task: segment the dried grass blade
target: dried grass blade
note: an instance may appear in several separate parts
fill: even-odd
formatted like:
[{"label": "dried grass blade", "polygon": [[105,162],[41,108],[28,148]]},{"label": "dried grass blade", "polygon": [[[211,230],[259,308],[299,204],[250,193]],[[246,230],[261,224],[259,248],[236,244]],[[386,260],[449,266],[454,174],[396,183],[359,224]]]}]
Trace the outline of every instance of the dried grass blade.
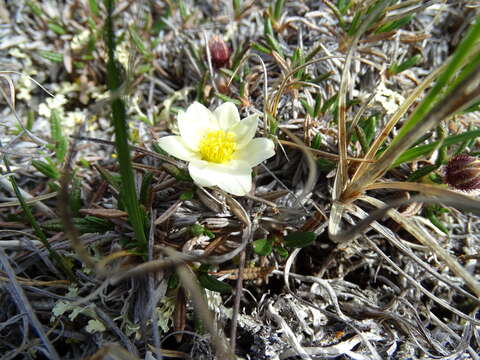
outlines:
[{"label": "dried grass blade", "polygon": [[[59,266],[65,276],[67,276],[70,281],[74,281],[74,277],[72,271],[66,264],[64,257],[59,254],[56,250],[52,248],[47,238],[42,229],[33,215],[30,208],[26,203],[23,197],[21,190],[18,186],[14,176],[11,174],[10,179],[11,186],[17,198],[20,203],[22,209],[31,225],[33,229],[35,234],[45,247],[52,258],[55,262],[57,266]],[[6,167],[9,172],[9,165],[6,156],[4,156],[4,162]]]},{"label": "dried grass blade", "polygon": [[177,343],[181,343],[183,336],[183,332],[185,328],[186,324],[186,301],[185,294],[183,288],[180,288],[178,291],[175,304],[174,317],[174,331],[176,332],[175,337]]},{"label": "dried grass blade", "polygon": [[390,265],[403,276],[413,284],[416,288],[427,296],[439,305],[452,312],[464,319],[469,321],[473,324],[478,326],[480,325],[480,321],[477,320],[461,312],[457,309],[444,300],[439,298],[429,291],[425,289],[412,277],[408,274],[402,269],[392,260],[371,240],[366,237],[364,238],[374,250]]},{"label": "dried grass blade", "polygon": [[32,326],[35,330],[45,346],[52,360],[60,360],[59,355],[45,333],[42,325],[34,312],[32,307],[16,278],[15,273],[3,249],[0,248],[0,262],[10,281],[12,292],[11,294],[20,311],[26,313]]},{"label": "dried grass blade", "polygon": [[110,317],[109,315],[102,310],[96,306],[95,312],[104,325],[109,328],[112,332],[116,334],[128,349],[129,354],[133,354],[134,356],[138,356],[139,354],[138,350],[127,335],[120,329]]},{"label": "dried grass blade", "polygon": [[[441,306],[451,311],[456,314],[462,318],[471,322],[476,325],[480,325],[480,321],[479,321],[472,317],[465,314],[453,307],[445,301],[435,296],[425,289],[412,278],[407,274],[406,278],[410,280],[415,287],[416,287],[423,293],[429,297],[435,302]],[[387,239],[395,244],[396,240],[391,231],[378,223],[379,222],[373,221],[370,226],[375,229]],[[351,210],[351,214],[363,220],[361,222],[368,217],[367,213],[357,206],[352,206]],[[382,256],[388,256],[383,253],[378,253]],[[399,268],[395,263],[394,268]],[[402,276],[405,271],[401,270]],[[372,240],[371,243],[376,246]],[[370,241],[367,237],[366,240],[370,242]],[[391,259],[390,261],[394,263]]]},{"label": "dried grass blade", "polygon": [[[48,199],[53,198],[57,196],[58,192],[54,192],[46,194],[33,197],[32,196],[25,192],[26,193],[23,195],[28,195],[27,194],[31,197],[29,198],[28,198],[24,196],[25,199],[25,203],[29,205],[32,205]],[[20,201],[8,201],[10,202],[6,202],[0,203],[0,208],[7,207],[16,206],[20,205]],[[51,216],[55,217],[55,214],[47,206],[46,208],[49,212],[49,216]],[[18,189],[22,192],[24,190],[20,189]]]},{"label": "dried grass blade", "polygon": [[[185,265],[177,265],[176,270],[179,277],[182,283],[182,285],[191,297],[198,314],[204,325],[209,332],[211,334],[218,358],[232,360],[236,359],[235,355],[232,352],[227,343],[216,325],[216,323],[206,302],[202,295],[202,292],[198,283],[190,268]],[[168,248],[164,248],[162,249],[169,258],[175,261],[180,260],[178,257],[179,253],[172,249]]]},{"label": "dried grass blade", "polygon": [[[387,123],[381,132],[372,143],[368,152],[365,156],[365,159],[372,161],[374,160],[378,150],[394,127],[411,106],[418,98],[421,94],[443,70],[446,65],[442,65],[428,76],[410,95],[401,105]],[[352,178],[352,183],[356,182],[358,178],[363,177],[368,172],[371,165],[367,163],[363,164],[360,164]]]},{"label": "dried grass blade", "polygon": [[399,140],[389,146],[376,163],[370,166],[368,173],[364,173],[362,177],[357,179],[343,195],[345,199],[349,199],[351,196],[363,191],[364,187],[368,185],[381,176],[386,172],[392,163],[406,150],[411,146],[424,134],[437,124],[447,117],[463,109],[480,96],[480,87],[477,85],[480,80],[480,63],[468,78],[463,80],[455,90],[446,99],[435,106],[419,121],[409,130],[408,136],[404,136],[400,138],[396,137]]},{"label": "dried grass blade", "polygon": [[351,240],[366,230],[371,223],[381,218],[388,212],[389,216],[401,225],[419,241],[426,246],[447,264],[451,271],[457,276],[463,279],[472,291],[480,298],[480,284],[473,275],[468,272],[444,249],[424,230],[412,221],[406,218],[396,211],[392,210],[394,207],[415,202],[434,203],[441,202],[446,205],[449,205],[475,212],[480,215],[480,202],[477,201],[460,194],[454,197],[451,193],[448,197],[438,199],[422,196],[418,196],[407,200],[397,201],[387,204],[374,198],[367,196],[362,196],[362,199],[379,208],[370,215],[364,219],[354,227],[341,233],[329,236],[336,242],[343,242]]},{"label": "dried grass blade", "polygon": [[304,187],[301,194],[297,198],[298,205],[301,206],[303,202],[312,191],[316,183],[318,177],[317,170],[317,166],[311,151],[310,151],[308,147],[305,147],[303,143],[297,136],[287,129],[283,127],[282,131],[284,132],[298,145],[305,156],[309,170],[308,176],[305,182]]},{"label": "dried grass blade", "polygon": [[[36,209],[44,214],[49,217],[54,218],[56,217],[56,214],[47,206],[40,201],[43,200],[48,199],[47,195],[49,195],[56,194],[57,193],[47,194],[44,198],[38,197],[34,197],[30,194],[24,190],[18,187],[18,189],[26,204],[32,204]],[[0,186],[8,191],[13,194],[15,193],[14,186],[6,179],[0,176]],[[13,206],[13,201],[8,203],[4,203],[0,204],[0,207]],[[14,202],[18,205],[22,203],[19,201]]]},{"label": "dried grass blade", "polygon": [[100,349],[93,355],[85,360],[141,360],[136,356],[135,356],[126,350],[118,344],[109,344],[105,345]]},{"label": "dried grass blade", "polygon": [[328,228],[329,234],[335,235],[341,231],[340,225],[343,215],[344,207],[339,201],[347,184],[348,173],[347,169],[348,165],[347,156],[347,140],[348,136],[346,128],[346,94],[350,79],[350,69],[352,58],[361,35],[365,32],[372,21],[389,4],[385,0],[374,9],[360,26],[357,32],[351,41],[351,46],[346,58],[338,95],[338,144],[340,157],[332,193],[333,201],[331,213],[329,220]]},{"label": "dried grass blade", "polygon": [[346,127],[346,104],[347,90],[350,86],[351,78],[350,70],[353,57],[357,47],[359,39],[368,28],[373,20],[385,9],[389,2],[384,0],[375,6],[374,10],[368,15],[359,28],[350,42],[350,46],[346,57],[339,89],[338,94],[338,145],[340,158],[333,193],[333,199],[338,201],[346,185],[348,176],[347,170],[348,164],[347,159],[347,145],[348,135]]}]

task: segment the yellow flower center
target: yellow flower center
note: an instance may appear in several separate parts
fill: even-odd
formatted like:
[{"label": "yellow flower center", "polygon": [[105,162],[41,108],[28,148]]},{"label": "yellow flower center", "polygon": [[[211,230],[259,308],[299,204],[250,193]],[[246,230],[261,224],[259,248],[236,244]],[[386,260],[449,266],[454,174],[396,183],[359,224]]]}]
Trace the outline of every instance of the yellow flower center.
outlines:
[{"label": "yellow flower center", "polygon": [[208,131],[203,137],[200,142],[199,147],[199,151],[203,160],[210,162],[217,163],[223,163],[227,162],[232,159],[234,153],[236,149],[236,145],[235,136],[233,133],[222,130],[218,130],[214,131]]}]

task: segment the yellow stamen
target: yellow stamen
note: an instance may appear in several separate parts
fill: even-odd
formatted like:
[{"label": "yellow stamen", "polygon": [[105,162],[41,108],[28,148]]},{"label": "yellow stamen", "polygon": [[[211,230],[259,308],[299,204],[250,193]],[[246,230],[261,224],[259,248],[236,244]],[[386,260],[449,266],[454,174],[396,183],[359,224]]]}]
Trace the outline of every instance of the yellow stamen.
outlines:
[{"label": "yellow stamen", "polygon": [[219,163],[223,163],[227,162],[232,159],[232,157],[236,149],[236,145],[235,136],[233,133],[222,130],[218,130],[214,131],[208,131],[203,137],[200,142],[199,147],[199,151],[203,160],[210,162]]}]

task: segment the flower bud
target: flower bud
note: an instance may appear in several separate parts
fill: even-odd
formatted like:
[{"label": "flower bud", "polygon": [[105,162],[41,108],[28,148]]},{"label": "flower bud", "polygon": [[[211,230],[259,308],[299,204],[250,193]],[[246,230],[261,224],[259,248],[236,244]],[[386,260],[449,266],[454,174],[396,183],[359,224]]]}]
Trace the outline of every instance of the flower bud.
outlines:
[{"label": "flower bud", "polygon": [[210,40],[208,45],[212,63],[215,68],[219,68],[224,66],[229,63],[230,54],[230,50],[228,46],[223,39],[219,36],[215,35]]},{"label": "flower bud", "polygon": [[445,172],[445,180],[448,185],[456,189],[466,191],[480,189],[480,160],[473,156],[463,154],[452,157],[446,167]]}]

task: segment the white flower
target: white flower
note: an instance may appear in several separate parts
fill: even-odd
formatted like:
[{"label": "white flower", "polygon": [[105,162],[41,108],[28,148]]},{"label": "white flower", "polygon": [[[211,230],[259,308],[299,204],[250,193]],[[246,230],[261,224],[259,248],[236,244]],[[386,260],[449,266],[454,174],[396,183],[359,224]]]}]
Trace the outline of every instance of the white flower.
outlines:
[{"label": "white flower", "polygon": [[236,106],[232,103],[227,102],[218,107],[213,113],[196,101],[187,108],[186,112],[179,113],[177,120],[180,136],[169,136],[159,139],[159,144],[162,149],[175,157],[189,162],[188,168],[190,175],[196,184],[207,187],[216,186],[229,193],[240,196],[247,194],[251,190],[252,184],[251,169],[275,154],[273,141],[266,138],[254,138],[258,123],[258,115],[253,115],[241,120]]},{"label": "white flower", "polygon": [[46,117],[46,118],[50,118],[52,110],[57,110],[61,112],[63,112],[63,105],[67,103],[68,102],[65,96],[61,94],[60,95],[56,95],[52,98],[47,98],[45,103],[41,103],[39,106],[38,111],[40,115]]}]

